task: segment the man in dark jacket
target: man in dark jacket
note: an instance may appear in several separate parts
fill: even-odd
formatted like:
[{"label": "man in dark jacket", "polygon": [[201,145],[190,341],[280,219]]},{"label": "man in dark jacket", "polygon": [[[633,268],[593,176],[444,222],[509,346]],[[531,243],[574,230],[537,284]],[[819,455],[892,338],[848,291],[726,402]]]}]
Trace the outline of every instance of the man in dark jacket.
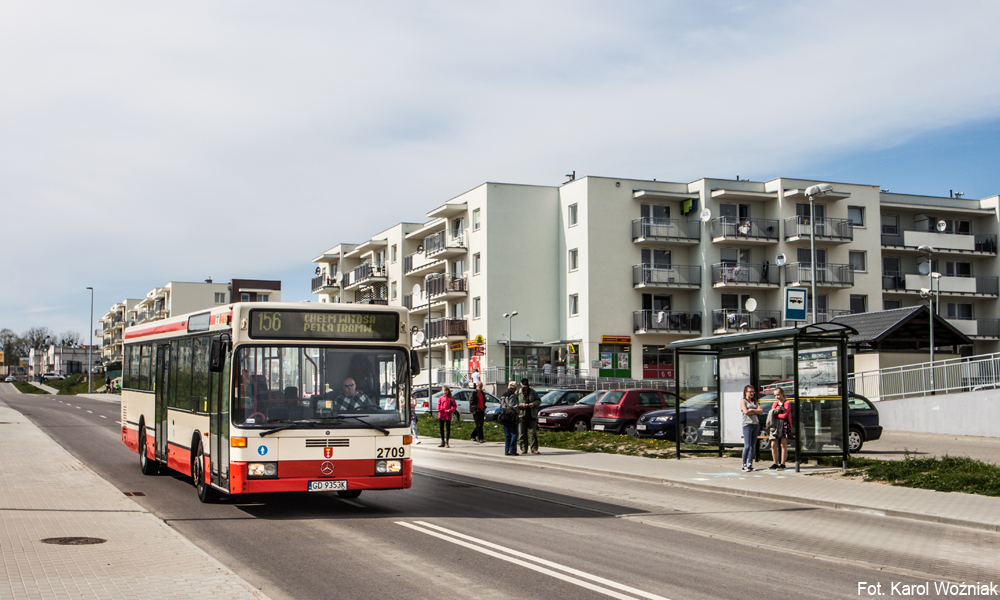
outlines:
[{"label": "man in dark jacket", "polygon": [[[517,403],[520,411],[518,439],[521,453],[527,453],[530,445],[530,451],[534,454],[538,454],[537,427],[538,410],[541,402],[537,392],[530,388],[530,381],[524,377],[521,388],[517,393]],[[528,438],[530,433],[530,441]]]},{"label": "man in dark jacket", "polygon": [[484,433],[483,428],[484,424],[486,403],[488,398],[484,390],[484,384],[480,381],[476,386],[470,397],[469,403],[475,426],[471,436],[472,441],[484,442]]}]

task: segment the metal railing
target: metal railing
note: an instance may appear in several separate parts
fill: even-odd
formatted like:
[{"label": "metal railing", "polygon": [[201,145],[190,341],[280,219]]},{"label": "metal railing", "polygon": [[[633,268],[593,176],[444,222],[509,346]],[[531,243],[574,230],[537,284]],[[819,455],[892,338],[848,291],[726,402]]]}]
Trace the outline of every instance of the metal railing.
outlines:
[{"label": "metal railing", "polygon": [[388,276],[385,264],[378,264],[364,263],[354,268],[351,274],[350,281],[351,285],[357,284],[373,278],[384,278]]},{"label": "metal railing", "polygon": [[966,334],[970,337],[1000,338],[1000,318],[987,318],[965,317],[944,317],[948,320],[963,321],[976,321],[976,334]]},{"label": "metal railing", "polygon": [[[821,238],[829,240],[853,240],[853,223],[850,219],[819,218],[815,220],[815,234],[817,239]],[[803,216],[785,218],[785,240],[792,237],[807,238],[811,235],[811,231],[809,217]]]},{"label": "metal railing", "polygon": [[[905,291],[916,292],[920,290],[916,288],[907,288],[906,283],[906,275],[919,275],[926,280],[927,275],[916,273],[907,273],[896,271],[883,271],[882,276],[882,289],[886,291]],[[996,296],[1000,294],[1000,279],[996,276],[981,276],[952,274],[943,276],[946,277],[975,278],[976,287],[975,294],[990,295]],[[945,295],[955,293],[950,290],[945,289],[940,292]]]},{"label": "metal railing", "polygon": [[[817,285],[854,286],[854,272],[849,264],[817,263],[816,262],[816,281]],[[807,263],[792,263],[785,266],[785,278],[787,282],[812,283],[812,272],[811,265]]]},{"label": "metal railing", "polygon": [[447,229],[442,231],[432,234],[424,238],[424,248],[425,256],[429,257],[451,248],[460,249],[465,249],[465,240],[464,231]]},{"label": "metal railing", "polygon": [[702,331],[702,316],[700,312],[643,310],[633,312],[633,332],[641,331],[669,333],[697,333]]},{"label": "metal railing", "polygon": [[781,311],[759,310],[751,312],[734,309],[715,309],[713,313],[713,331],[730,331],[734,332],[778,328],[782,318]]},{"label": "metal railing", "polygon": [[720,217],[710,221],[710,232],[713,239],[718,238],[755,240],[778,241],[779,237],[779,220],[750,218],[746,219],[739,219],[735,217]]},{"label": "metal railing", "polygon": [[779,281],[778,269],[772,269],[770,263],[758,264],[740,264],[729,262],[712,264],[712,285],[721,283],[732,284],[745,284],[778,285]]},{"label": "metal railing", "polygon": [[852,374],[848,379],[848,390],[874,400],[898,399],[941,393],[974,391],[978,388],[983,389],[992,389],[1000,384],[1000,353],[962,358],[957,358],[864,372]]},{"label": "metal railing", "polygon": [[[817,311],[817,322],[827,322],[840,316],[854,314],[851,310],[843,309],[830,309]],[[793,326],[800,325],[802,321],[791,321],[785,320],[783,322],[783,326]],[[807,322],[812,321],[812,311],[807,309]]]},{"label": "metal railing", "polygon": [[669,241],[667,240],[700,241],[701,237],[700,221],[685,219],[660,219],[645,217],[632,221],[632,237],[633,241],[640,239]]},{"label": "metal railing", "polygon": [[905,232],[909,231],[921,233],[929,233],[962,236],[974,236],[973,250],[978,252],[997,254],[997,234],[972,233],[956,232],[948,231],[942,232],[913,229],[902,229],[897,226],[882,226],[881,231],[881,243],[883,246],[916,248],[912,245],[908,246],[905,243]]},{"label": "metal railing", "polygon": [[468,292],[467,278],[461,275],[447,274],[437,274],[427,277],[426,284],[427,295],[431,298],[451,292]]},{"label": "metal railing", "polygon": [[466,337],[468,332],[466,319],[446,318],[441,318],[431,321],[428,325],[428,339],[434,339],[457,336]]},{"label": "metal railing", "polygon": [[335,280],[330,276],[325,274],[312,278],[312,291],[315,293],[320,291],[326,287],[336,287]]},{"label": "metal railing", "polygon": [[701,287],[701,266],[649,264],[633,265],[633,285],[658,286],[692,286]]}]

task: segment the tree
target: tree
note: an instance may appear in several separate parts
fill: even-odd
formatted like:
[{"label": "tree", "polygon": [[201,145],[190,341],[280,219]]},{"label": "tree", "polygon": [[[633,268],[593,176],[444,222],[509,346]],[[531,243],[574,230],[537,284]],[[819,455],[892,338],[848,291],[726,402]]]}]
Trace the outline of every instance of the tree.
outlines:
[{"label": "tree", "polygon": [[13,331],[7,328],[0,330],[0,348],[3,352],[4,358],[3,365],[18,365],[18,359],[26,355],[25,345],[22,338]]},{"label": "tree", "polygon": [[57,345],[69,347],[77,347],[81,345],[81,338],[80,334],[74,331],[68,331],[61,334],[58,339]]},{"label": "tree", "polygon": [[24,349],[25,354],[30,349],[42,350],[46,348],[50,343],[54,342],[54,337],[47,327],[32,327],[21,334],[21,338],[25,344]]}]

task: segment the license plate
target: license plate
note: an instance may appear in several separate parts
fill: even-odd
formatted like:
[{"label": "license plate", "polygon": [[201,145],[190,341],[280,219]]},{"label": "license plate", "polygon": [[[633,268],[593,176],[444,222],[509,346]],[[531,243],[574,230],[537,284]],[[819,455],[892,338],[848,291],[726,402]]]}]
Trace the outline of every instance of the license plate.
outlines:
[{"label": "license plate", "polygon": [[308,484],[308,491],[328,491],[347,490],[347,480],[334,480],[332,481],[310,481]]},{"label": "license plate", "polygon": [[643,424],[638,424],[636,427],[636,429],[642,431],[646,430],[647,426]]},{"label": "license plate", "polygon": [[545,418],[539,418],[538,421],[538,423],[547,423],[547,419]]},{"label": "license plate", "polygon": [[603,431],[605,428],[606,427],[602,424],[598,424],[593,426],[593,429],[597,431]]}]

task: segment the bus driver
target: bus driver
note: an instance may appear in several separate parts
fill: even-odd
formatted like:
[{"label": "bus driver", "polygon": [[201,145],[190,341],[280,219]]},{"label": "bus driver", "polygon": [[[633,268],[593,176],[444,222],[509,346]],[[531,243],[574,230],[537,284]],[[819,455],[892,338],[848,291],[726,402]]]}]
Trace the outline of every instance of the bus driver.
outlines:
[{"label": "bus driver", "polygon": [[371,407],[372,403],[365,393],[358,390],[355,380],[351,377],[347,377],[343,382],[342,389],[342,393],[336,398],[336,404],[342,412],[346,412],[357,411],[366,406]]}]

